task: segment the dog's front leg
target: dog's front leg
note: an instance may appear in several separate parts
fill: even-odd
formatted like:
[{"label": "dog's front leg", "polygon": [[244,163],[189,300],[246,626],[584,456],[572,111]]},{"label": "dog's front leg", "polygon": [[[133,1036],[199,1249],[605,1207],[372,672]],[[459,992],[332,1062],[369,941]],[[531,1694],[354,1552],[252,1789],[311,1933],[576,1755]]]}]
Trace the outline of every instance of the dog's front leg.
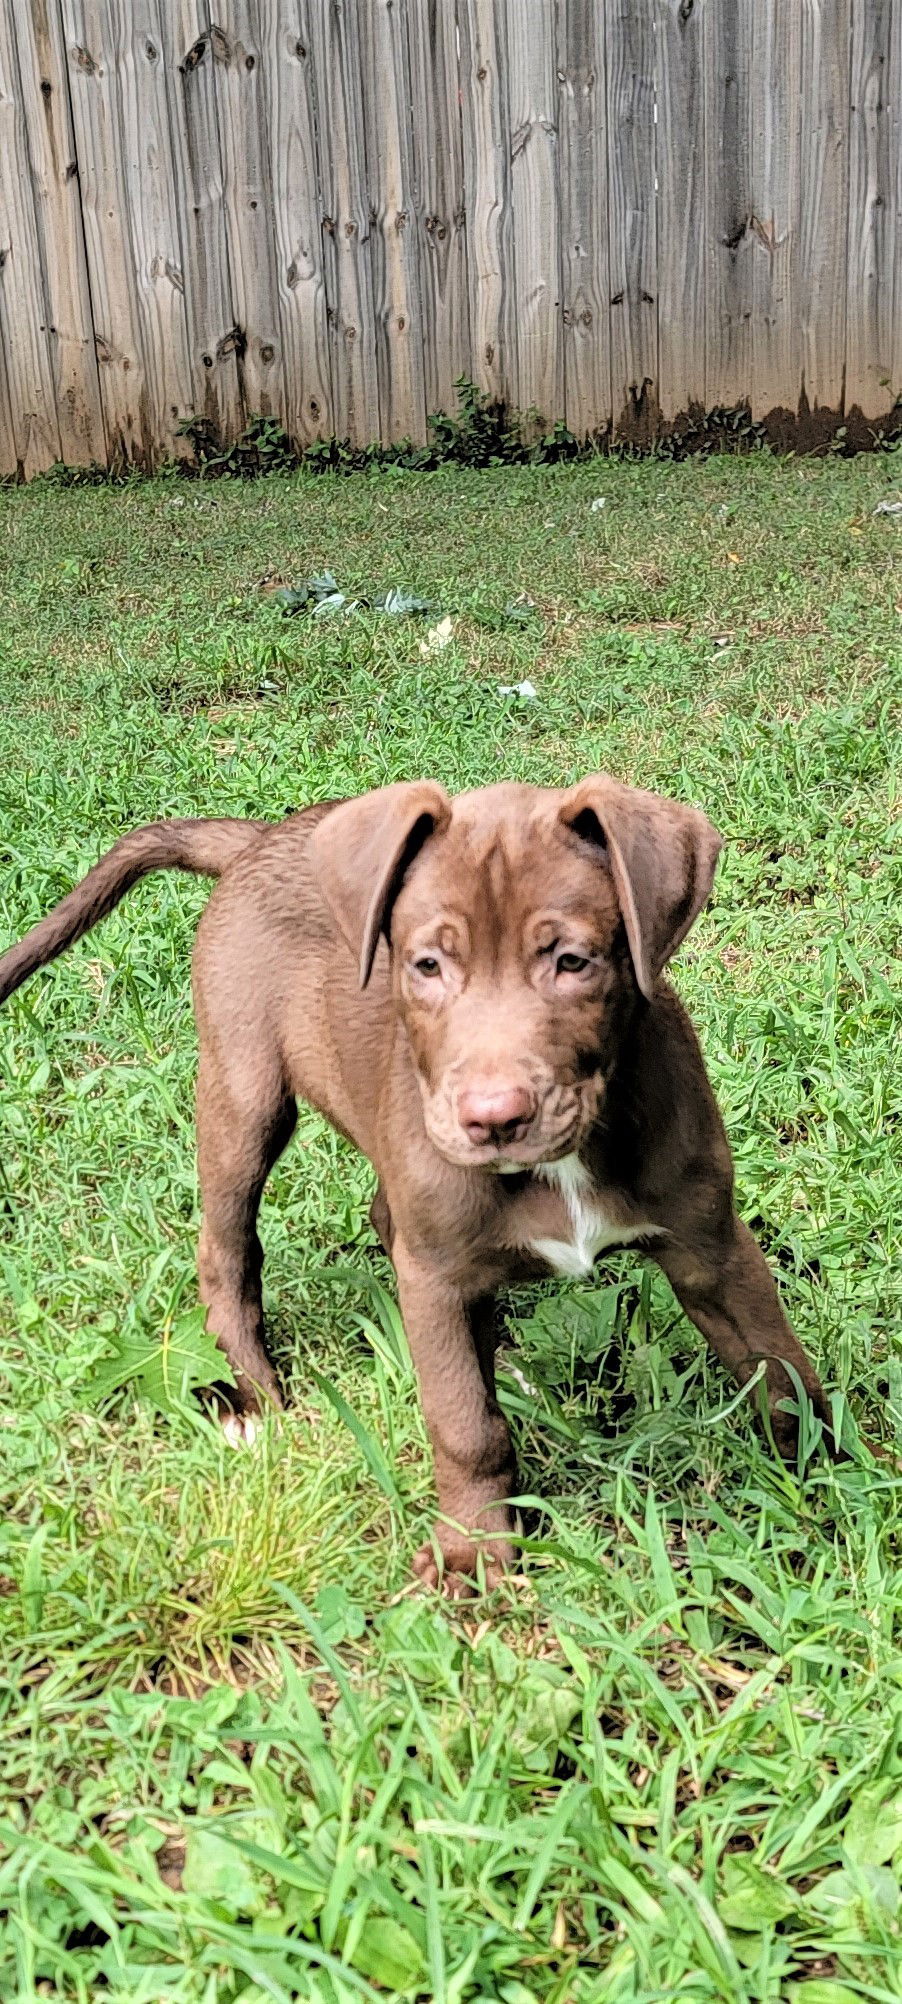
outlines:
[{"label": "dog's front leg", "polygon": [[829,1404],[814,1368],[787,1321],[772,1276],[760,1248],[743,1222],[733,1213],[715,1244],[702,1232],[694,1244],[687,1237],[663,1239],[652,1248],[657,1261],[667,1275],[681,1306],[740,1384],[746,1383],[762,1361],[765,1365],[765,1383],[771,1424],[777,1448],[787,1460],[795,1456],[798,1427],[794,1415],[782,1409],[784,1401],[795,1399],[796,1389],[786,1367],[790,1366],[803,1386],[813,1407],[827,1427],[827,1442],[832,1445]]},{"label": "dog's front leg", "polygon": [[474,1577],[481,1557],[487,1585],[494,1584],[511,1557],[512,1516],[508,1500],[516,1487],[516,1466],[508,1427],[495,1399],[489,1305],[484,1299],[470,1305],[436,1268],[413,1257],[397,1235],[392,1250],[405,1328],[419,1382],[421,1401],[433,1450],[440,1517],[431,1540],[416,1554],[415,1571],[427,1584],[436,1585],[442,1573]]}]

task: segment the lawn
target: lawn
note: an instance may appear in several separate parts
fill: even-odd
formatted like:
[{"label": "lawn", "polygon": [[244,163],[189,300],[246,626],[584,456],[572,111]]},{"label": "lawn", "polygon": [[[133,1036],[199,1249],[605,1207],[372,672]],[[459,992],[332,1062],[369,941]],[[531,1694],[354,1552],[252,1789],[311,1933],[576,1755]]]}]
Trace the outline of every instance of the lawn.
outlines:
[{"label": "lawn", "polygon": [[[467,1606],[412,1592],[409,1560],[431,1517],[430,1465],[386,1267],[367,1224],[371,1172],[309,1113],[272,1180],[263,1215],[269,1324],[293,1404],[252,1455],[234,1455],[197,1406],[162,1414],[131,1385],[101,1397],[109,1357],[190,1325],[196,1221],[189,954],[205,887],[182,877],[155,878],[0,1015],[3,1145],[0,1160],[0,1909],[0,1997],[164,2004],[403,1998],[506,2004],[798,1999],[800,2004],[902,1999],[902,1475],[902,1171],[899,1156],[901,517],[873,510],[902,491],[898,456],[785,463],[763,455],[679,465],[597,462],[568,467],[67,489],[45,482],[0,493],[0,941],[18,937],[126,827],[167,814],[280,814],[302,802],[427,773],[458,789],[502,776],[564,784],[595,768],[701,803],[728,838],[712,904],[677,959],[675,979],[696,1020],[736,1154],[740,1206],[776,1266],[793,1321],[862,1441],[847,1465],[779,1467],[658,1277],[624,1254],[587,1286],[550,1286],[511,1298],[501,1394],[516,1431],[528,1508],[523,1575]],[[425,619],[356,609],[287,617],[274,589],[328,568],[353,599],[400,587],[436,602]],[[447,612],[449,644],[420,645]]]}]

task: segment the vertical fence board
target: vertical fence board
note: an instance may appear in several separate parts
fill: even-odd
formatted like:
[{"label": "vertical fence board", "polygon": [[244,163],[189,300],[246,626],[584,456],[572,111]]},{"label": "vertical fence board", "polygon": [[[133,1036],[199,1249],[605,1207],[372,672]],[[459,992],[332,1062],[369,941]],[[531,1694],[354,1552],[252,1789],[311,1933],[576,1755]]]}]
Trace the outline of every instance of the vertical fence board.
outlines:
[{"label": "vertical fence board", "polygon": [[891,48],[892,155],[895,159],[894,220],[895,224],[894,281],[892,316],[891,391],[886,408],[892,407],[894,399],[902,401],[902,0],[893,0]]},{"label": "vertical fence board", "polygon": [[363,122],[361,56],[356,0],[318,0],[310,19],[316,78],[325,239],[325,270],[331,345],[331,374],[336,433],[362,446],[380,436],[375,349],[372,280],[369,250],[370,221]]},{"label": "vertical fence board", "polygon": [[50,318],[45,287],[45,261],[32,185],[32,169],[22,99],[12,0],[2,0],[0,7],[0,281],[0,343],[4,348],[9,411],[9,436],[0,442],[3,456],[0,469],[10,474],[20,470],[26,479],[61,456],[48,328]]},{"label": "vertical fence board", "polygon": [[859,408],[865,417],[881,416],[890,406],[893,350],[893,271],[896,228],[896,161],[893,155],[893,122],[890,101],[894,26],[892,0],[856,0],[852,13],[850,96],[850,182],[847,274],[846,409]]},{"label": "vertical fence board", "polygon": [[260,7],[257,0],[216,0],[212,37],[224,185],[231,292],[238,329],[239,374],[247,413],[285,418],[285,397],[282,345],[276,273],[268,109],[261,56]]},{"label": "vertical fence board", "polygon": [[516,404],[524,411],[534,408],[549,427],[554,423],[563,405],[560,209],[558,183],[558,96],[554,7],[534,7],[534,0],[506,0],[507,71],[513,265],[513,305],[517,328]]},{"label": "vertical fence board", "polygon": [[417,231],[415,221],[409,58],[406,28],[406,0],[368,0],[363,12],[363,91],[370,218],[370,243],[380,411],[380,433],[383,443],[393,443],[407,436],[420,443],[426,437],[426,406]]},{"label": "vertical fence board", "polygon": [[705,404],[706,301],[704,259],[705,163],[703,17],[698,0],[657,0],[656,32],[657,80],[656,166],[658,190],[658,259],[659,397],[662,417],[668,420]]},{"label": "vertical fence board", "polygon": [[753,389],[751,324],[754,292],[752,265],[750,124],[749,120],[752,10],[745,0],[718,0],[704,12],[706,189],[705,212],[706,316],[706,406],[732,406],[751,398]]},{"label": "vertical fence board", "polygon": [[176,189],[185,273],[185,288],[194,408],[225,441],[240,433],[244,416],[237,371],[235,316],[231,294],[212,39],[207,0],[164,0],[162,23],[176,174]]},{"label": "vertical fence board", "polygon": [[848,211],[849,62],[850,0],[801,0],[801,85],[802,118],[800,172],[801,199],[796,288],[803,396],[808,406],[838,413],[842,410],[845,378],[846,266]]},{"label": "vertical fence board", "polygon": [[112,456],[149,464],[186,448],[177,435],[179,420],[192,413],[194,399],[183,268],[158,0],[63,0],[70,84],[104,417]]},{"label": "vertical fence board", "polygon": [[510,144],[506,82],[508,73],[503,0],[459,0],[460,72],[464,144],[464,176],[470,293],[470,317],[473,377],[490,396],[514,402],[516,394],[516,324],[513,310],[510,169]]},{"label": "vertical fence board", "polygon": [[609,147],[608,188],[610,238],[611,368],[614,426],[622,434],[646,443],[656,432],[658,393],[656,193],[655,189],[655,59],[653,0],[609,0],[606,15],[606,55]]},{"label": "vertical fence board", "polygon": [[796,413],[801,399],[801,340],[796,286],[800,207],[800,101],[801,21],[798,7],[783,0],[757,0],[754,8],[750,103],[752,315],[752,405],[756,417],[781,409]]},{"label": "vertical fence board", "polygon": [[16,18],[19,70],[49,318],[48,332],[61,458],[68,464],[104,463],[106,450],[74,147],[62,26],[55,0],[18,0]]},{"label": "vertical fence board", "polygon": [[470,370],[470,340],[461,119],[459,98],[456,15],[448,0],[408,0],[408,30],[413,131],[414,201],[419,258],[426,409],[428,413],[455,408],[455,382]]},{"label": "vertical fence board", "polygon": [[62,0],[70,95],[103,411],[110,461],[151,461],[154,442],[144,370],[138,292],[129,221],[128,176],[122,140],[117,52],[107,7],[92,0]]},{"label": "vertical fence board", "polygon": [[149,421],[152,429],[155,459],[187,453],[187,444],[178,438],[179,422],[194,411],[194,391],[185,295],[186,284],[176,188],[177,169],[173,151],[163,44],[162,11],[168,0],[112,0],[112,11],[119,21],[121,59],[119,68],[121,136],[126,167],[133,268],[143,323],[145,380],[149,391]]},{"label": "vertical fence board", "polygon": [[580,438],[608,429],[612,415],[611,397],[607,169],[607,123],[604,15],[594,0],[560,0],[558,60],[560,88],[560,170],[562,261],[562,306],[565,422],[571,431]]},{"label": "vertical fence board", "polygon": [[[18,456],[17,442],[13,427],[6,364],[6,342],[3,330],[2,310],[0,310],[0,477],[6,478],[17,475],[20,464]],[[2,307],[2,293],[0,293],[0,307]]]},{"label": "vertical fence board", "polygon": [[301,5],[272,0],[264,11],[263,54],[265,91],[269,109],[272,189],[277,288],[285,373],[286,425],[291,437],[302,446],[334,431],[324,256],[316,93],[309,19],[311,0]]}]

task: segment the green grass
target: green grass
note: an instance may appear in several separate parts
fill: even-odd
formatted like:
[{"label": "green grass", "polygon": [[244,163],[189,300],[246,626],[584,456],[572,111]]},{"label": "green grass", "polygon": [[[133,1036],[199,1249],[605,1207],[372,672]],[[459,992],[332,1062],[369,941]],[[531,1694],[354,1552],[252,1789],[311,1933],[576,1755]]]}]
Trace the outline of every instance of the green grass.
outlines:
[{"label": "green grass", "polygon": [[[407,1997],[479,2004],[902,1999],[902,1806],[900,1166],[899,524],[871,510],[901,489],[898,457],[784,464],[760,458],[323,480],[4,491],[0,588],[0,938],[16,938],[127,826],[168,813],[272,814],[311,799],[428,773],[457,788],[506,775],[559,784],[596,768],[703,803],[728,838],[713,904],[680,955],[676,979],[697,1022],[736,1152],[741,1207],[776,1263],[795,1324],[869,1444],[844,1468],[778,1468],[660,1281],[623,1256],[589,1288],[540,1289],[508,1304],[513,1346],[501,1380],[531,1501],[524,1577],[466,1608],[413,1595],[408,1566],[433,1506],[424,1436],[385,1268],[366,1225],[371,1173],[310,1113],[273,1179],[264,1214],[269,1324],[294,1403],[254,1457],[234,1458],[198,1411],[162,1418],[129,1396],[86,1410],[85,1383],[121,1332],[153,1336],[194,1301],[193,1035],[187,969],[203,887],[175,877],[147,882],[105,925],[2,1011],[0,1547],[0,1997],[171,2004]],[[351,594],[402,586],[442,602],[455,616],[452,645],[422,656],[423,623],[359,612],[344,620],[285,619],[270,589],[328,567]],[[535,703],[498,693],[528,678]]]}]

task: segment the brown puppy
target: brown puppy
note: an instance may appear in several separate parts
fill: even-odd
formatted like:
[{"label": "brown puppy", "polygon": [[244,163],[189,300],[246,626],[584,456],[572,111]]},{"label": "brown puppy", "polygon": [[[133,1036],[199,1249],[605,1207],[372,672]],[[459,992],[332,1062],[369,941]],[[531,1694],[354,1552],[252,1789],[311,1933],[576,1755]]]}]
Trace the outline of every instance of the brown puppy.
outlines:
[{"label": "brown puppy", "polygon": [[198,1272],[210,1323],[235,1372],[242,1416],[282,1399],[264,1343],[257,1213],[266,1176],[292,1133],[299,1096],[318,1108],[371,1159],[380,1178],[372,1218],[396,1268],[400,1300],[434,1452],[441,1521],[416,1563],[423,1578],[437,1578],[436,1549],[450,1572],[473,1573],[481,1543],[489,1575],[508,1558],[515,1470],[508,1430],[495,1398],[492,1304],[498,1288],[552,1271],[587,1275],[604,1248],[636,1241],[665,1271],[683,1308],[741,1384],[763,1363],[774,1435],[784,1454],[794,1449],[790,1365],[824,1421],[829,1415],[819,1380],[787,1324],[763,1256],[733,1209],[731,1156],[690,1021],[661,973],[709,896],[721,839],[702,813],[595,775],[569,791],[503,784],[450,799],[437,783],[399,784],[352,801],[314,807],[282,823],[169,822],[127,834],[65,900],[0,961],[0,1000],[97,921],[148,870],[169,866],[222,876],[199,925],[193,974],[200,1047],[198,1130],[203,1213]]}]

